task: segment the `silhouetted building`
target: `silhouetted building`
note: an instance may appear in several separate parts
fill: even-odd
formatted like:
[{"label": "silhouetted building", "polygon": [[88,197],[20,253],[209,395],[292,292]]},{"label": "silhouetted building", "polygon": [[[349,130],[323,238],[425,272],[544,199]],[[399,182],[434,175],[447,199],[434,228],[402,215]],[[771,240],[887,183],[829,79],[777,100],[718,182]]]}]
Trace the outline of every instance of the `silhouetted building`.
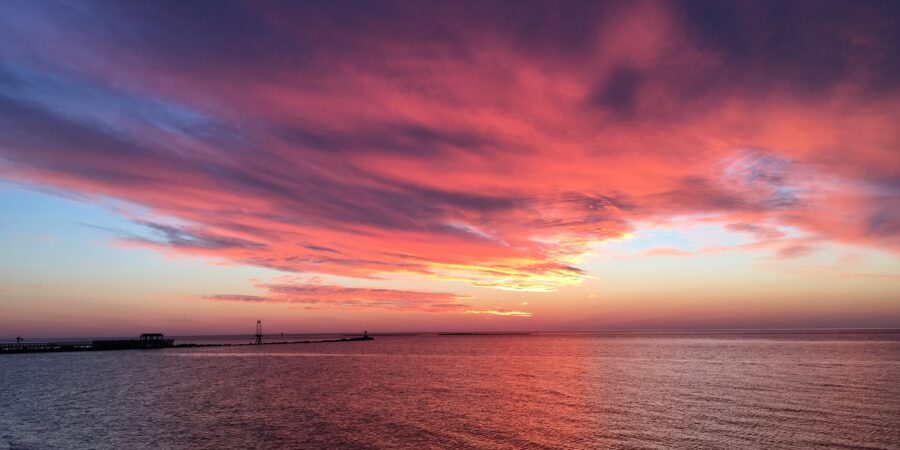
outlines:
[{"label": "silhouetted building", "polygon": [[97,350],[130,349],[145,349],[171,347],[174,346],[174,339],[165,339],[163,334],[159,333],[143,333],[138,339],[120,340],[96,340],[92,341],[91,349]]},{"label": "silhouetted building", "polygon": [[142,348],[150,348],[165,347],[172,346],[175,340],[169,339],[164,339],[164,335],[161,333],[142,333],[139,338]]}]

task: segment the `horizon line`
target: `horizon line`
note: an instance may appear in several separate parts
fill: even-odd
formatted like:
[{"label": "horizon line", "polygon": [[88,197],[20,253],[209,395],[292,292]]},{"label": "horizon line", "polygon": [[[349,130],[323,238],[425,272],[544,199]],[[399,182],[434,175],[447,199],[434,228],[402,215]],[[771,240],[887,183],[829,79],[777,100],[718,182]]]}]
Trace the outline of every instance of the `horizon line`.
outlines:
[{"label": "horizon line", "polygon": [[[834,332],[900,332],[900,327],[876,327],[872,328],[860,327],[839,328],[827,327],[814,327],[810,328],[626,328],[580,329],[571,330],[561,329],[472,331],[462,330],[404,331],[379,331],[371,332],[364,330],[371,336],[386,335],[430,335],[453,334],[482,335],[497,335],[551,333],[648,333],[671,332],[788,332],[811,333]],[[71,335],[69,336],[46,336],[25,338],[25,340],[66,339],[95,338],[112,338],[129,337],[125,335]],[[321,335],[362,334],[362,332],[348,331],[332,331],[330,332],[291,332],[263,333],[263,336],[298,335]],[[244,336],[253,337],[254,333],[236,333],[232,334],[165,334],[174,338],[207,337],[235,337]],[[0,341],[15,340],[15,337],[0,337]]]}]

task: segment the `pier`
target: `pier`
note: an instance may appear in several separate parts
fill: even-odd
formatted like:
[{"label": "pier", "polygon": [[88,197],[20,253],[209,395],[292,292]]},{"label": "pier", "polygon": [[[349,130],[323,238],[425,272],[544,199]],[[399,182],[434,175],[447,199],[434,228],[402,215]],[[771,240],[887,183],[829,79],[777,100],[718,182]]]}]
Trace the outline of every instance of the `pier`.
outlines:
[{"label": "pier", "polygon": [[254,345],[269,345],[302,344],[366,341],[375,339],[365,331],[361,336],[319,340],[262,342],[261,323],[257,322],[257,333],[253,343],[198,344],[192,343],[175,344],[173,339],[166,339],[162,333],[144,333],[137,339],[104,339],[76,341],[78,340],[47,342],[23,342],[22,338],[17,338],[17,343],[0,343],[0,355],[7,354],[47,352],[62,352],[149,349],[209,347],[224,347]]},{"label": "pier", "polygon": [[137,339],[130,339],[120,340],[108,339],[77,341],[33,342],[21,342],[0,344],[0,354],[15,353],[55,352],[90,351],[136,349],[153,349],[174,347],[174,339],[165,339],[162,333],[144,333]]}]

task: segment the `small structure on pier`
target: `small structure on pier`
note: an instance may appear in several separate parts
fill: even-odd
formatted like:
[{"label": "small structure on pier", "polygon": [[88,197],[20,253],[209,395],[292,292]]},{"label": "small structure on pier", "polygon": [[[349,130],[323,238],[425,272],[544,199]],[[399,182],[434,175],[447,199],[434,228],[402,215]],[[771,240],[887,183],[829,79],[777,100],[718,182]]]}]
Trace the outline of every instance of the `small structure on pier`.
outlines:
[{"label": "small structure on pier", "polygon": [[153,348],[171,346],[173,341],[164,339],[164,335],[161,333],[142,333],[139,338],[141,347],[146,348]]},{"label": "small structure on pier", "polygon": [[165,339],[163,333],[145,333],[140,335],[139,339],[121,340],[96,340],[92,341],[91,349],[96,350],[131,349],[149,349],[169,347],[174,346],[174,339]]},{"label": "small structure on pier", "polygon": [[261,320],[258,320],[256,325],[255,344],[257,345],[261,345],[262,343],[262,329]]}]

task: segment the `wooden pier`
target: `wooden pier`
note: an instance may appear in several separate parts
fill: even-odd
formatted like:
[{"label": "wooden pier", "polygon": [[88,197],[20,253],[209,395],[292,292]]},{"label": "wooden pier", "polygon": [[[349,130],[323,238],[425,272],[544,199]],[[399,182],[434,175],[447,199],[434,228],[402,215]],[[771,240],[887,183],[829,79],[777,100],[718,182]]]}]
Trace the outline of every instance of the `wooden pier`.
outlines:
[{"label": "wooden pier", "polygon": [[21,342],[0,344],[0,354],[19,353],[90,351],[136,349],[153,349],[174,347],[174,339],[165,339],[163,335],[158,333],[144,333],[138,339],[116,340],[65,341],[51,342]]}]

